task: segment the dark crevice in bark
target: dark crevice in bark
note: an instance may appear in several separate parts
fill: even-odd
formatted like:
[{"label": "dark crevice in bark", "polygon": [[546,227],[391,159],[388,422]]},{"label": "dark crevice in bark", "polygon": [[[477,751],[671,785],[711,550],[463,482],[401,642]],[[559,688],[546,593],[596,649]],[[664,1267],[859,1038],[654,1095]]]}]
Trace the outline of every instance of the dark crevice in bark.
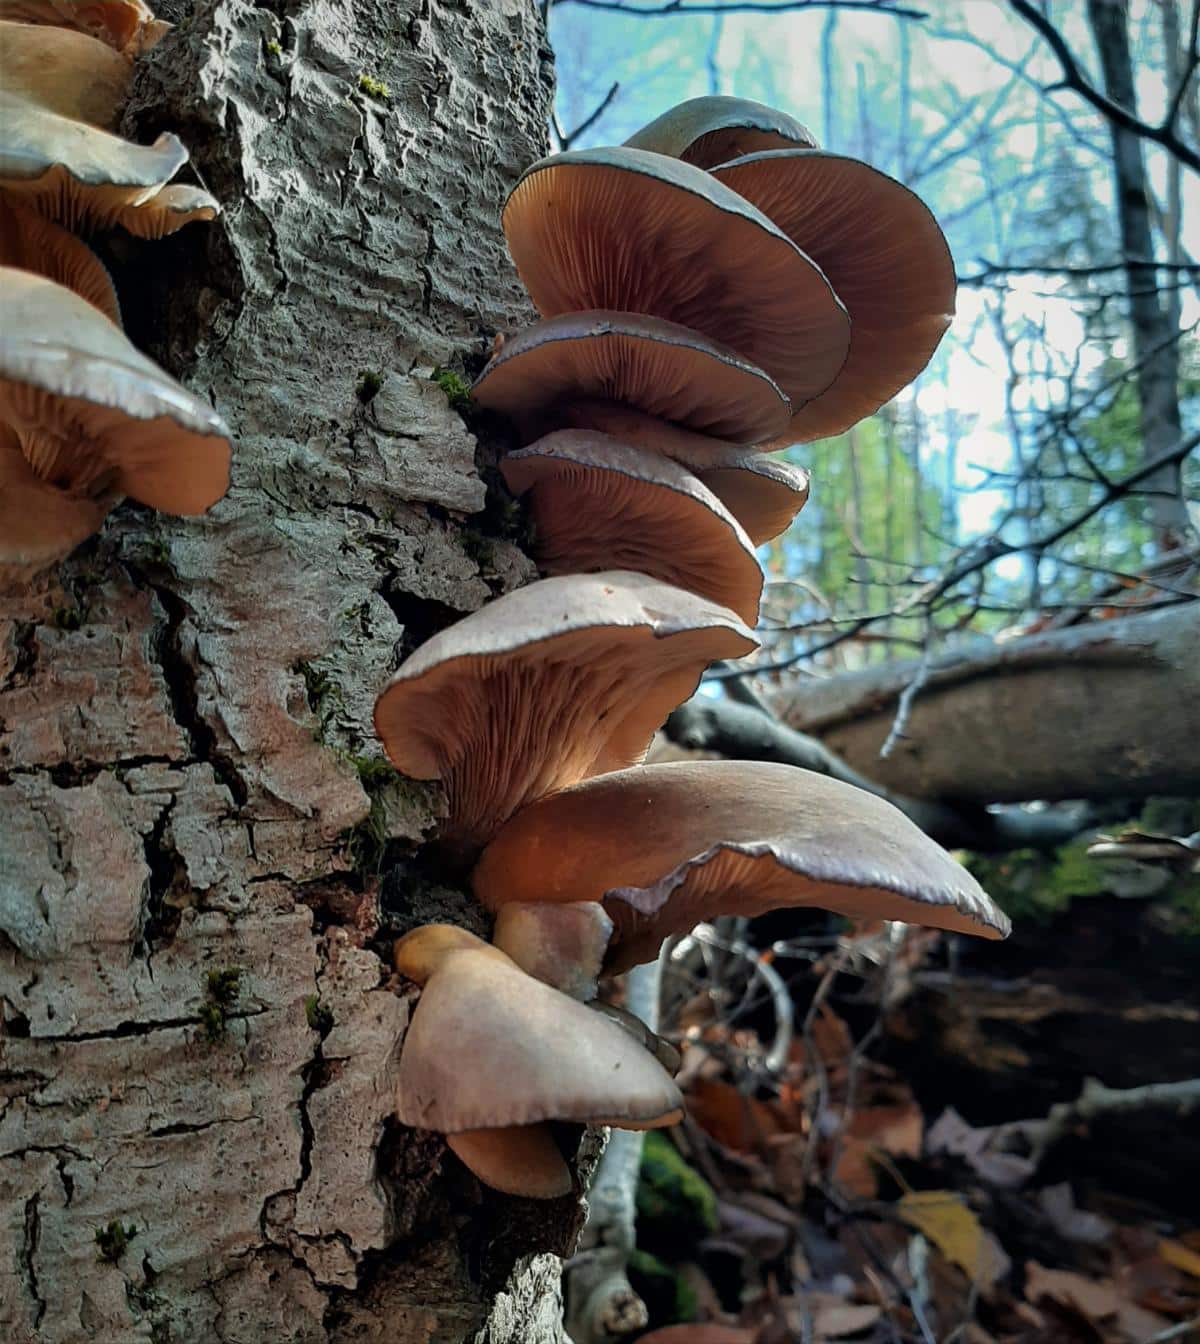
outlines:
[{"label": "dark crevice in bark", "polygon": [[188,615],[188,606],[178,595],[163,585],[151,582],[131,567],[131,575],[151,588],[157,598],[165,617],[159,629],[157,641],[157,660],[161,668],[171,702],[173,715],[188,740],[191,756],[210,765],[218,782],[225,786],[238,809],[247,802],[247,790],[231,759],[218,749],[214,732],[199,711],[196,670],[184,647],[182,630]]},{"label": "dark crevice in bark", "polygon": [[40,1195],[36,1193],[25,1203],[23,1234],[20,1253],[20,1269],[27,1291],[35,1303],[34,1326],[40,1325],[46,1310],[46,1302],[41,1296],[34,1259],[37,1253],[40,1239],[40,1216],[39,1211]]},{"label": "dark crevice in bark", "polygon": [[170,904],[167,898],[173,893],[186,894],[189,888],[185,863],[170,837],[169,827],[176,800],[173,795],[171,800],[160,812],[151,829],[143,838],[145,860],[150,873],[146,900],[144,906],[140,941],[146,950],[148,967],[153,975],[151,963],[155,950],[171,941],[177,932],[182,915],[183,903]]},{"label": "dark crevice in bark", "polygon": [[[99,1040],[110,1040],[146,1036],[165,1030],[176,1030],[203,1025],[199,1016],[185,1016],[181,1017],[139,1022],[124,1021],[109,1029],[60,1035],[38,1035],[39,1043],[69,1045]],[[248,1020],[263,1015],[266,1009],[242,1011],[225,1011],[223,1019],[225,1023]],[[220,1048],[219,1043],[213,1042],[213,1049]],[[6,1030],[12,1024],[5,1022]]]}]

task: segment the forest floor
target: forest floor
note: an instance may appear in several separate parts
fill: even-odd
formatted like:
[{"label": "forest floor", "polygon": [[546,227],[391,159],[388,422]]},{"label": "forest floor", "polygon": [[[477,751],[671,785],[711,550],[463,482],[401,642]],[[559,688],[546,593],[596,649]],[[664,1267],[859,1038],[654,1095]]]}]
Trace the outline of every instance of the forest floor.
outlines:
[{"label": "forest floor", "polygon": [[689,1117],[678,1130],[649,1135],[639,1192],[638,1251],[630,1277],[650,1308],[652,1333],[674,1321],[709,1322],[663,1333],[662,1344],[910,1344],[1159,1344],[1200,1339],[1200,978],[1200,941],[1179,931],[1155,902],[1100,898],[1040,920],[1024,920],[1007,944],[980,944],[896,925],[832,936],[793,912],[742,928],[703,929],[677,947],[666,985],[664,1030],[681,1048]]}]

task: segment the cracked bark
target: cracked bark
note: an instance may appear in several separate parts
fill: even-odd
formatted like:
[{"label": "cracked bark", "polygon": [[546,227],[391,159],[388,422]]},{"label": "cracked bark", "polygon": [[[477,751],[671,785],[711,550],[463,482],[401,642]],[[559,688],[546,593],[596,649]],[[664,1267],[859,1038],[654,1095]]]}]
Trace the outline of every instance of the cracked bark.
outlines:
[{"label": "cracked bark", "polygon": [[[512,542],[488,536],[484,571],[479,562],[485,491],[475,441],[426,375],[434,366],[471,367],[497,331],[529,319],[498,232],[498,206],[523,166],[541,154],[550,87],[548,59],[533,0],[463,3],[198,0],[160,6],[180,26],[141,66],[126,126],[144,140],[165,128],[181,134],[227,215],[155,245],[105,240],[133,338],[221,408],[237,438],[232,491],[206,519],[180,522],[125,505],[53,581],[0,607],[0,1337],[24,1341],[401,1341],[405,1344],[549,1344],[559,1338],[558,1260],[578,1224],[578,1208],[532,1209],[481,1195],[429,1139],[415,1143],[390,1123],[396,1056],[409,1005],[392,990],[361,915],[376,885],[353,872],[346,836],[371,810],[353,758],[374,753],[370,706],[401,652],[532,572]],[[389,834],[416,847],[436,815],[427,793],[397,789],[387,799]],[[95,1234],[115,1221],[136,1231],[115,1261],[99,1256]],[[239,971],[233,1002],[216,1011],[209,972]],[[363,370],[380,373],[380,391],[364,404],[355,390]],[[420,921],[422,897],[399,886],[406,919]],[[363,73],[390,86],[386,103],[358,88]]]}]

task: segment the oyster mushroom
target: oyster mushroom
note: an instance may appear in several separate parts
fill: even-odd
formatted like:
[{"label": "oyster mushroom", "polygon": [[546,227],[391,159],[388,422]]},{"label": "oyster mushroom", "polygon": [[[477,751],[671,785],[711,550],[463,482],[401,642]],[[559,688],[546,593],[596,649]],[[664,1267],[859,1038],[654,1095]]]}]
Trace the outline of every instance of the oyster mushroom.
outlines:
[{"label": "oyster mushroom", "polygon": [[544,573],[567,574],[618,568],[636,571],[696,593],[732,610],[749,625],[756,623],[763,579],[749,539],[718,497],[687,469],[668,458],[635,448],[607,435],[576,430],[557,431],[502,459],[498,467],[513,493],[528,496],[534,521],[535,555]]},{"label": "oyster mushroom", "polygon": [[111,321],[120,326],[119,303],[110,277],[106,269],[90,248],[71,233],[29,209],[0,198],[0,267],[10,267],[35,273],[71,290],[100,310]]},{"label": "oyster mushroom", "polygon": [[526,171],[508,198],[501,217],[509,248],[525,286],[544,318],[591,308],[644,313],[691,328],[717,340],[772,377],[796,406],[823,391],[838,375],[849,345],[849,321],[843,306],[821,270],[755,207],[700,168],[659,154],[629,148],[571,150],[541,160]]},{"label": "oyster mushroom", "polygon": [[505,1192],[543,1199],[569,1192],[570,1173],[546,1122],[604,1123],[637,1130],[675,1124],[682,1116],[682,1097],[672,1079],[648,1050],[615,1023],[524,973],[508,956],[465,931],[442,924],[417,929],[395,944],[396,969],[424,988],[403,1042],[397,1086],[396,1114],[403,1124],[444,1133],[453,1150],[486,1183]]},{"label": "oyster mushroom", "polygon": [[597,773],[641,761],[655,729],[695,688],[707,663],[742,656],[757,646],[752,634],[729,609],[636,572],[612,571],[546,579],[501,597],[431,638],[405,661],[375,703],[375,730],[395,768],[413,778],[442,780],[450,806],[444,837],[464,850],[481,846],[507,817],[532,800]]},{"label": "oyster mushroom", "polygon": [[818,143],[810,130],[786,114],[756,101],[721,95],[709,95],[688,100],[672,108],[645,126],[626,141],[627,146],[674,157],[707,169],[736,157],[760,151],[794,147],[815,148]]},{"label": "oyster mushroom", "polygon": [[484,852],[471,879],[477,899],[493,910],[509,901],[600,901],[615,924],[605,969],[614,974],[656,957],[664,939],[723,913],[752,916],[785,906],[815,906],[855,918],[898,920],[991,938],[1005,937],[1010,923],[970,874],[890,803],[833,779],[794,767],[756,762],[709,761],[660,764],[606,774],[533,803],[503,826]]},{"label": "oyster mushroom", "polygon": [[0,0],[0,19],[31,24],[42,24],[78,30],[131,57],[148,50],[170,31],[172,25],[156,18],[142,0]]}]

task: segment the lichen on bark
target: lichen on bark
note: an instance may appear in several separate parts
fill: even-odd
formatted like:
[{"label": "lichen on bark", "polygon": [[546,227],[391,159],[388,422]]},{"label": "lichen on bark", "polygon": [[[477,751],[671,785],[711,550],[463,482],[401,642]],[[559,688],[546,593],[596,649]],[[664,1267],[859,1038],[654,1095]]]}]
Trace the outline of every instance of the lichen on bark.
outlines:
[{"label": "lichen on bark", "polygon": [[[475,3],[198,0],[161,6],[179,25],[140,65],[125,128],[144,140],[167,128],[181,135],[226,214],[155,245],[103,239],[134,340],[217,405],[237,441],[231,492],[205,519],[176,521],[127,505],[50,580],[0,606],[0,1334],[10,1341],[398,1340],[415,1344],[547,1344],[558,1339],[557,1263],[574,1222],[484,1201],[430,1142],[409,1147],[390,1121],[396,1050],[409,1011],[378,954],[375,878],[356,871],[346,839],[371,811],[360,760],[373,754],[370,705],[403,650],[531,573],[528,559],[502,534],[479,543],[485,492],[476,442],[431,376],[438,366],[470,371],[497,331],[529,319],[497,226],[500,202],[523,167],[542,153],[550,64],[533,0]],[[385,813],[393,840],[418,846],[434,819],[426,794],[394,790]],[[122,1250],[101,1256],[95,1236],[111,1224],[134,1229]],[[386,101],[359,87],[363,71],[389,86]],[[230,987],[214,1009],[211,984]]]}]

